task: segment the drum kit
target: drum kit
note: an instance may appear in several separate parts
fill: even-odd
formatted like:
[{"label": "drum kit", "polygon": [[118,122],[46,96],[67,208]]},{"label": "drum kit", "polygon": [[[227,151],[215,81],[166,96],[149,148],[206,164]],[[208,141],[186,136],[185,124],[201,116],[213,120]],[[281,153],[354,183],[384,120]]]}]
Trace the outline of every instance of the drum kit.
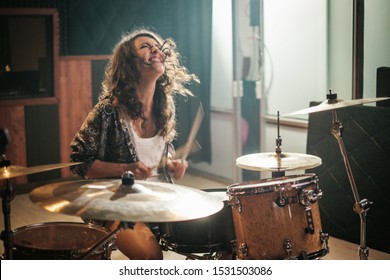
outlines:
[{"label": "drum kit", "polygon": [[[0,161],[1,167],[0,179],[6,181],[5,188],[2,192],[4,221],[4,230],[1,236],[4,243],[4,259],[110,259],[111,251],[115,249],[115,235],[124,228],[124,224],[130,225],[135,221],[151,222],[158,225],[157,237],[163,250],[168,250],[185,256],[189,259],[267,259],[271,260],[292,259],[318,259],[329,253],[328,234],[322,231],[318,202],[322,195],[317,176],[313,173],[286,176],[284,172],[311,169],[321,165],[321,158],[311,155],[282,152],[279,131],[279,113],[278,116],[278,133],[275,152],[245,155],[236,159],[236,165],[240,168],[255,171],[272,171],[272,178],[263,179],[233,184],[221,189],[208,189],[200,190],[176,184],[134,180],[134,176],[129,172],[124,173],[121,179],[111,180],[81,180],[47,184],[34,189],[29,195],[32,202],[50,212],[61,213],[90,219],[123,221],[118,228],[110,232],[104,228],[94,224],[66,222],[34,224],[11,230],[10,205],[15,193],[9,180],[12,178],[79,164],[75,163],[54,164],[34,167],[13,166],[4,158]],[[332,110],[333,118],[332,131],[339,143],[356,202],[354,209],[362,218],[360,253],[360,259],[368,259],[368,250],[365,245],[365,218],[371,203],[367,199],[360,200],[342,140],[341,123],[337,120],[336,109],[384,100],[388,98],[376,98],[345,101],[337,99],[337,95],[330,93],[325,101],[318,105],[288,115],[306,114]]]}]

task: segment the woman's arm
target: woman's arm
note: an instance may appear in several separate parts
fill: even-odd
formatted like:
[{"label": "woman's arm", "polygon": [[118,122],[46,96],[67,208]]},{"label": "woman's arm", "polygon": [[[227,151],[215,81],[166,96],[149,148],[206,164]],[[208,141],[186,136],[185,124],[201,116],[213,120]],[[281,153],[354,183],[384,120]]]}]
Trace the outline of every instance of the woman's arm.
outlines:
[{"label": "woman's arm", "polygon": [[140,180],[146,179],[151,176],[151,168],[146,167],[143,163],[139,162],[133,163],[118,163],[106,162],[99,160],[95,160],[90,167],[86,173],[86,177],[91,179],[94,178],[111,178],[116,177],[120,178],[125,171],[130,171],[134,173],[135,179]]}]

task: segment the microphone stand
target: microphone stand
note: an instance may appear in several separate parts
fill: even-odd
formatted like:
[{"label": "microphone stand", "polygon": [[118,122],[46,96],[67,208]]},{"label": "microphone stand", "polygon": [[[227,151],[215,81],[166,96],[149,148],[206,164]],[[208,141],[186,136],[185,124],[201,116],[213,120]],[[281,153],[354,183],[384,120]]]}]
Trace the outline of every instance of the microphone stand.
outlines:
[{"label": "microphone stand", "polygon": [[[2,200],[2,207],[4,222],[4,231],[1,232],[1,238],[4,244],[4,259],[13,259],[13,233],[11,229],[11,219],[10,215],[11,211],[10,203],[14,197],[15,192],[8,178],[5,181],[5,189],[1,192]],[[0,155],[0,167],[5,169],[10,165],[10,161],[6,159],[5,155]]]},{"label": "microphone stand", "polygon": [[367,212],[373,203],[367,199],[360,200],[358,192],[354,178],[348,158],[347,154],[342,137],[343,128],[342,124],[337,117],[336,110],[332,110],[332,126],[331,131],[334,136],[338,142],[339,146],[347,173],[352,190],[354,196],[355,202],[353,209],[360,217],[360,241],[359,254],[360,260],[367,260],[369,253],[369,249],[366,245],[366,222]]}]

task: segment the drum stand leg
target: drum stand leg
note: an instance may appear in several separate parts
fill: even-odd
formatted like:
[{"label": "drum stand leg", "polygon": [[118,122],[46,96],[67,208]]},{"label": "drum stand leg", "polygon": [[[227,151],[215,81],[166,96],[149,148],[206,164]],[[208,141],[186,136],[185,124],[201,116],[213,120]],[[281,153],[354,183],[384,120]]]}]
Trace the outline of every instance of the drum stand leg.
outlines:
[{"label": "drum stand leg", "polygon": [[[102,247],[102,245],[107,243],[109,241],[114,238],[116,234],[124,228],[129,228],[128,223],[120,223],[118,227],[113,231],[105,237],[100,241],[95,244],[90,250],[79,258],[80,260],[84,260],[88,258],[91,255],[98,249]],[[103,256],[108,258],[108,256]],[[132,225],[131,228],[133,225],[132,223]],[[105,244],[104,246],[106,246]],[[107,247],[106,249],[108,249]]]},{"label": "drum stand leg", "polygon": [[373,203],[366,199],[360,200],[358,192],[349,161],[342,137],[342,131],[343,127],[337,118],[336,110],[333,110],[332,113],[333,122],[331,131],[337,140],[339,145],[340,150],[343,157],[344,162],[349,180],[351,186],[355,201],[355,203],[353,208],[356,213],[359,214],[361,223],[360,228],[360,239],[359,256],[361,260],[368,260],[369,250],[366,246],[366,222],[367,212]]},{"label": "drum stand leg", "polygon": [[222,254],[218,252],[214,252],[216,253],[207,253],[200,256],[195,254],[187,253],[189,254],[184,254],[182,255],[186,256],[186,260],[219,260],[222,256]]},{"label": "drum stand leg", "polygon": [[[4,244],[4,259],[13,259],[12,249],[13,247],[13,233],[11,229],[11,220],[10,215],[11,211],[11,207],[10,205],[15,193],[11,184],[7,178],[5,184],[5,188],[1,195],[2,197],[2,208],[4,220],[4,231],[1,232],[1,238]],[[0,162],[0,168],[5,168],[10,166],[10,161],[6,160],[5,155],[1,155]]]}]

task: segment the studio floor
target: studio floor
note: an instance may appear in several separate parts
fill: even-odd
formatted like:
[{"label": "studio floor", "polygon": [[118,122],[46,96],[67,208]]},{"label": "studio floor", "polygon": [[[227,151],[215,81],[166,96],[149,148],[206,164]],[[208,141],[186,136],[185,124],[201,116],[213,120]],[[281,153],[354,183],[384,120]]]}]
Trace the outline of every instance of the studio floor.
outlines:
[{"label": "studio floor", "polygon": [[[58,213],[49,212],[37,206],[30,200],[28,192],[24,193],[18,194],[11,202],[11,229],[17,229],[29,225],[53,222],[81,222],[81,217],[67,215]],[[329,236],[329,253],[320,259],[329,260],[359,260],[359,245],[349,242]],[[183,179],[176,183],[184,186],[202,189],[225,188],[225,184],[221,182],[212,180],[189,173],[187,173]],[[376,250],[369,249],[369,260],[390,260],[390,254]],[[164,252],[164,259],[171,260],[183,260],[187,258],[187,256],[169,250]],[[114,250],[111,254],[111,260],[125,260],[126,258],[120,251]],[[1,228],[4,229],[4,220],[1,218]],[[4,251],[4,246],[0,246],[2,255]],[[18,193],[17,186],[15,186],[16,192]]]}]

